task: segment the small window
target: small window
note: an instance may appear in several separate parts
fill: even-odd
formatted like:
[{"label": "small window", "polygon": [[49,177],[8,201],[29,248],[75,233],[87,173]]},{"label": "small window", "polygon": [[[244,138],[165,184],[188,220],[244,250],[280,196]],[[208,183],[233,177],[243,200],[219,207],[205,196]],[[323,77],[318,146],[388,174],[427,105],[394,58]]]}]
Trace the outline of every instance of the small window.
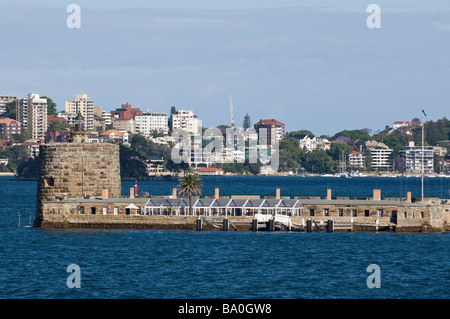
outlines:
[{"label": "small window", "polygon": [[108,213],[108,207],[103,207],[103,215],[107,215]]},{"label": "small window", "polygon": [[114,207],[114,215],[118,215],[119,213],[119,207]]},{"label": "small window", "polygon": [[382,209],[378,209],[378,217],[383,217],[383,210]]},{"label": "small window", "polygon": [[315,216],[315,212],[314,209],[310,209],[310,216]]},{"label": "small window", "polygon": [[352,209],[352,217],[357,217],[357,210],[356,209]]},{"label": "small window", "polygon": [[339,209],[338,212],[338,216],[342,217],[343,215],[343,209]]},{"label": "small window", "polygon": [[80,206],[79,208],[78,206],[78,213],[80,214],[84,214],[84,206]]},{"label": "small window", "polygon": [[407,216],[407,212],[404,212],[404,217],[406,220]]},{"label": "small window", "polygon": [[370,211],[369,210],[365,210],[364,212],[364,216],[366,217],[370,217],[369,216]]},{"label": "small window", "polygon": [[329,209],[324,209],[324,216],[329,216]]},{"label": "small window", "polygon": [[424,212],[421,212],[421,218],[424,218]]},{"label": "small window", "polygon": [[94,215],[95,215],[96,211],[96,208],[95,207],[91,207],[91,214]]}]

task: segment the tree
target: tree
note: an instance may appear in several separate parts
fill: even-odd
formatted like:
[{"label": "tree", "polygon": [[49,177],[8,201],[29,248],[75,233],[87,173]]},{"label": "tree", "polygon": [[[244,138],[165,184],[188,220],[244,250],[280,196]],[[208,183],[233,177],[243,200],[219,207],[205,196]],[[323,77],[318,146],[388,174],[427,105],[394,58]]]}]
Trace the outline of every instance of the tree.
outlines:
[{"label": "tree", "polygon": [[326,151],[322,150],[314,150],[306,154],[304,167],[309,171],[315,173],[334,173],[334,169],[335,163],[332,157],[328,155]]},{"label": "tree", "polygon": [[189,198],[189,215],[193,214],[192,213],[192,195],[200,195],[201,193],[202,183],[200,178],[193,173],[191,172],[185,174],[178,187],[179,188],[179,192],[182,196],[187,194]]},{"label": "tree", "polygon": [[51,98],[44,96],[41,97],[47,99],[47,114],[50,115],[57,115],[57,109],[56,111],[57,104],[53,102]]},{"label": "tree", "polygon": [[288,133],[286,137],[287,138],[291,137],[299,139],[303,138],[306,134],[307,135],[311,138],[314,138],[315,136],[311,131],[302,129],[304,130],[293,131]]},{"label": "tree", "polygon": [[247,112],[244,118],[243,125],[243,129],[245,130],[251,127],[251,123],[250,116],[248,114]]},{"label": "tree", "polygon": [[17,120],[16,119],[16,112],[17,100],[15,100],[8,103],[6,103],[5,108],[6,108],[6,112],[2,114],[2,116],[13,119]]}]

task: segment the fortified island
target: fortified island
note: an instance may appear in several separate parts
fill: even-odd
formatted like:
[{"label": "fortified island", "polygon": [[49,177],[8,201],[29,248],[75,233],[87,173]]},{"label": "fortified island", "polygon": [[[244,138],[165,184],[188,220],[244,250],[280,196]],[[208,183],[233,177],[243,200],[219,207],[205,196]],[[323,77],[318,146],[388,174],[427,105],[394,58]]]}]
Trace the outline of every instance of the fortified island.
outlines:
[{"label": "fortified island", "polygon": [[119,145],[107,143],[85,143],[88,133],[77,131],[72,133],[72,143],[51,143],[40,146],[41,164],[39,175],[36,208],[35,227],[47,228],[154,229],[217,230],[235,230],[254,231],[267,230],[314,231],[318,230],[339,231],[445,232],[450,230],[450,203],[446,200],[435,198],[413,199],[409,191],[406,198],[381,198],[381,190],[375,189],[371,198],[333,197],[331,188],[327,190],[326,197],[281,197],[281,190],[276,187],[274,197],[247,196],[243,195],[220,196],[220,191],[217,187],[214,195],[193,198],[193,214],[189,216],[189,203],[187,198],[179,197],[175,188],[168,196],[137,197],[134,188],[130,189],[129,196],[122,196],[120,172]]}]

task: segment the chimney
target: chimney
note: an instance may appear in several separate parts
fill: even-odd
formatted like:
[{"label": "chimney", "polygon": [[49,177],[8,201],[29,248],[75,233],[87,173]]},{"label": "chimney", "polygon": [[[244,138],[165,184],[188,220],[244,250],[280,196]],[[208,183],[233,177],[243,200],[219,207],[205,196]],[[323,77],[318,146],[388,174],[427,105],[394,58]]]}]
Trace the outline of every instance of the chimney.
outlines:
[{"label": "chimney", "polygon": [[131,188],[130,189],[130,198],[134,198],[135,194],[134,191],[134,187],[133,187]]},{"label": "chimney", "polygon": [[280,199],[281,198],[280,189],[281,188],[277,188],[276,191],[276,199]]},{"label": "chimney", "polygon": [[103,189],[102,192],[102,199],[108,199],[109,197],[109,193],[108,189]]},{"label": "chimney", "polygon": [[173,188],[172,195],[173,198],[177,198],[177,188]]},{"label": "chimney", "polygon": [[219,195],[219,188],[215,188],[215,197],[216,199],[220,198]]},{"label": "chimney", "polygon": [[411,202],[411,192],[407,192],[406,202],[407,200],[407,202]]},{"label": "chimney", "polygon": [[331,200],[332,198],[331,194],[332,192],[332,191],[329,187],[327,190],[327,200]]},{"label": "chimney", "polygon": [[379,189],[374,189],[373,192],[373,200],[381,200],[381,190]]}]

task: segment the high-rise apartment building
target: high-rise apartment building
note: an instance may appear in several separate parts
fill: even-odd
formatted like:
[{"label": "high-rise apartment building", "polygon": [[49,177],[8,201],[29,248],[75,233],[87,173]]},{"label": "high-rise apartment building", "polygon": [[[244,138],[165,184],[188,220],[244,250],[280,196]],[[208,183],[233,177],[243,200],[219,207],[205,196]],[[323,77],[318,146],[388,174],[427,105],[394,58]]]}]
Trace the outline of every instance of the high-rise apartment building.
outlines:
[{"label": "high-rise apartment building", "polygon": [[432,146],[424,146],[422,149],[422,146],[415,146],[413,141],[408,144],[410,145],[405,148],[406,166],[406,171],[409,173],[421,173],[423,168],[423,173],[430,173],[434,172],[434,151]]},{"label": "high-rise apartment building", "polygon": [[166,113],[154,112],[147,111],[140,115],[136,115],[135,119],[136,127],[136,131],[142,134],[147,137],[149,137],[155,132],[161,133],[165,135],[168,134],[168,118]]},{"label": "high-rise apartment building", "polygon": [[17,104],[16,113],[16,119],[22,123],[22,128],[28,132],[33,139],[38,139],[45,138],[45,133],[47,130],[47,99],[39,97],[39,94],[33,93],[29,93],[25,99],[19,99]]},{"label": "high-rise apartment building", "polygon": [[274,143],[279,141],[284,138],[285,132],[285,124],[282,123],[274,119],[261,119],[259,122],[254,124],[254,127],[260,139],[261,139],[261,134],[264,134],[267,140],[267,145],[271,145]]},{"label": "high-rise apartment building", "polygon": [[198,117],[190,110],[179,110],[171,114],[171,128],[172,130],[179,129],[189,132],[193,133],[197,133],[198,131]]},{"label": "high-rise apartment building", "polygon": [[83,116],[84,120],[84,130],[89,132],[95,130],[94,123],[94,101],[89,97],[85,94],[76,94],[75,100],[65,100],[65,112],[68,113],[75,113],[75,114],[79,113]]}]

